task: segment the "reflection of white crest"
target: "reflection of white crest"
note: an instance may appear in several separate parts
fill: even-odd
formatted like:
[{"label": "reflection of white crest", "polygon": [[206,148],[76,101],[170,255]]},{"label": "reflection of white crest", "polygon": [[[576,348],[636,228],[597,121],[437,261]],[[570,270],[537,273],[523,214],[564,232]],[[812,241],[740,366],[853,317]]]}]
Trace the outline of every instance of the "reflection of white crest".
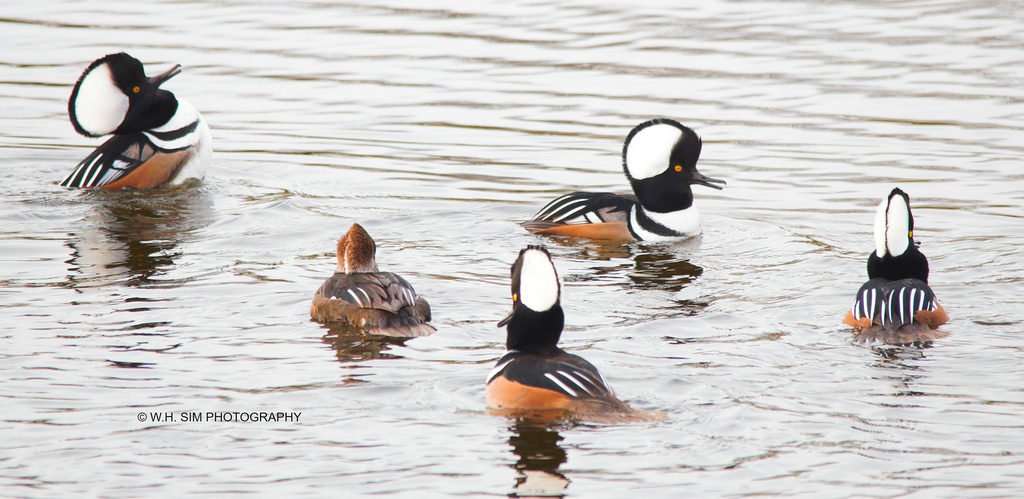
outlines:
[{"label": "reflection of white crest", "polygon": [[549,257],[545,252],[535,249],[528,249],[523,253],[522,264],[520,271],[520,301],[531,310],[542,312],[551,309],[558,300],[559,289],[557,273]]},{"label": "reflection of white crest", "polygon": [[74,101],[72,105],[74,112],[73,116],[83,130],[95,136],[101,136],[110,134],[122,123],[129,108],[129,98],[116,86],[108,64],[99,64],[82,78]]},{"label": "reflection of white crest", "polygon": [[910,221],[909,208],[903,196],[899,195],[894,195],[890,200],[887,215],[886,245],[890,254],[894,256],[902,255],[906,251],[909,246],[909,225]]},{"label": "reflection of white crest", "polygon": [[672,151],[682,136],[682,131],[672,125],[664,124],[656,124],[642,129],[634,135],[626,147],[626,167],[631,177],[638,180],[649,178],[662,173],[668,168]]},{"label": "reflection of white crest", "polygon": [[561,497],[571,481],[561,475],[541,470],[531,470],[527,469],[522,471],[522,477],[521,482],[516,485],[515,490],[518,497]]}]

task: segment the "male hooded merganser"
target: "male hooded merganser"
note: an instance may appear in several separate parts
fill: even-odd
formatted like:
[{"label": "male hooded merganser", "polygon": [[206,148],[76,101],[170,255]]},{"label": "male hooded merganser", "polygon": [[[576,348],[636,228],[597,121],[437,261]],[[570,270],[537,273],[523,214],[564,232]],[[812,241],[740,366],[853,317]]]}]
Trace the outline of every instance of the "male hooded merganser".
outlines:
[{"label": "male hooded merganser", "polygon": [[528,231],[538,234],[575,236],[597,239],[661,241],[694,236],[700,233],[700,217],[697,207],[693,205],[692,185],[696,184],[721,189],[725,181],[707,177],[696,169],[702,146],[701,138],[691,129],[671,119],[660,118],[641,123],[628,134],[622,153],[624,171],[636,195],[622,195],[610,193],[576,192],[559,197],[549,203],[523,225]]},{"label": "male hooded merganser", "polygon": [[375,334],[394,336],[422,336],[436,332],[435,328],[426,323],[431,317],[429,304],[419,296],[407,281],[394,273],[379,271],[375,259],[376,244],[370,235],[358,224],[354,224],[337,242],[337,269],[334,275],[327,279],[314,295],[311,307],[311,317],[317,321],[338,323]]},{"label": "male hooded merganser", "polygon": [[193,106],[166,90],[161,89],[159,85],[181,72],[181,65],[176,65],[156,76],[147,77],[140,61],[125,53],[115,53],[96,60],[85,70],[75,85],[68,103],[70,120],[78,133],[90,137],[113,136],[88,155],[60,184],[67,187],[148,188],[179,185],[190,179],[200,179],[204,176],[212,149],[210,131],[205,121]]},{"label": "male hooded merganser", "polygon": [[567,353],[557,346],[564,323],[563,309],[560,304],[560,286],[556,270],[545,247],[531,245],[521,251],[512,268],[512,292],[513,308],[511,314],[499,323],[499,327],[507,325],[506,353],[491,371],[487,380],[486,397],[490,406],[497,409],[545,410],[553,409],[580,412],[605,411],[628,412],[630,407],[616,398],[597,368],[581,357]]},{"label": "male hooded merganser", "polygon": [[923,343],[949,334],[937,331],[937,327],[947,322],[948,317],[928,285],[929,266],[925,255],[919,251],[913,237],[914,222],[907,193],[895,187],[878,206],[874,227],[875,251],[870,254],[867,264],[868,280],[858,291],[853,306],[844,319],[844,323],[854,327],[857,342],[879,341],[890,344],[904,344]]}]

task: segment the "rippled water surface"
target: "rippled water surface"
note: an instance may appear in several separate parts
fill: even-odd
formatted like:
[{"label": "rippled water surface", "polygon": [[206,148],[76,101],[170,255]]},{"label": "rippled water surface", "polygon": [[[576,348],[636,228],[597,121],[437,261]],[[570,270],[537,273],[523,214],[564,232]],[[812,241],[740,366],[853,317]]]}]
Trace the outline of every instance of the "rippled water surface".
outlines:
[{"label": "rippled water surface", "polygon": [[[0,190],[0,489],[5,496],[267,493],[498,496],[541,493],[577,496],[830,496],[995,497],[1024,495],[1024,284],[1024,172],[1024,13],[1013,1],[911,2],[569,2],[172,2],[7,2],[0,15],[0,145],[6,174]],[[165,86],[203,111],[215,135],[215,160],[202,186],[171,192],[83,192],[56,184],[99,141],[75,135],[65,113],[71,85],[91,59],[127,49],[155,71],[178,62],[186,71]],[[547,243],[563,276],[567,326],[562,345],[597,364],[621,397],[637,408],[667,412],[667,421],[629,425],[519,421],[486,413],[482,380],[505,346],[496,322],[508,311],[508,268],[522,245]],[[700,239],[674,244],[599,245],[532,237],[516,225],[556,194],[571,190],[627,190],[619,159],[622,139],[633,125],[652,116],[674,116],[704,137],[701,170],[730,182],[724,191],[696,188],[705,228]],[[951,315],[950,337],[927,348],[880,348],[853,344],[840,321],[865,273],[874,205],[896,184],[912,195],[917,237],[932,264],[931,284]],[[339,334],[307,319],[310,295],[333,270],[333,241],[355,220],[377,238],[381,266],[404,275],[433,303],[437,334],[401,341]],[[296,411],[300,422],[184,422],[188,411]],[[138,413],[175,413],[176,423],[138,422]]]}]

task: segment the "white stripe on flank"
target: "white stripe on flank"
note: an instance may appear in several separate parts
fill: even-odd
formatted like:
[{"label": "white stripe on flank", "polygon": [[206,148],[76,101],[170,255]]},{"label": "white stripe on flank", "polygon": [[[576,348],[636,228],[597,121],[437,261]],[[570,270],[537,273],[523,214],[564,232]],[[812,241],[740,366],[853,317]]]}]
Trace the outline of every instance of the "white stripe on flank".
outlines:
[{"label": "white stripe on flank", "polygon": [[869,319],[874,320],[877,293],[877,289],[871,289],[870,309],[870,313],[868,317]]},{"label": "white stripe on flank", "polygon": [[489,372],[486,383],[488,384],[505,369],[505,367],[515,360],[515,357],[509,360],[496,366]]},{"label": "white stripe on flank", "polygon": [[899,309],[901,320],[901,324],[906,324],[905,318],[904,311],[906,307],[905,305],[904,296],[906,289],[905,287],[900,289],[899,298]]},{"label": "white stripe on flank", "polygon": [[561,388],[567,393],[574,398],[578,396],[576,392],[567,386],[559,380],[551,373],[545,373],[544,376],[553,382]]},{"label": "white stripe on flank", "polygon": [[924,304],[925,296],[925,292],[922,291],[920,295],[919,304],[918,302],[917,310],[924,310],[925,305]]},{"label": "white stripe on flank", "polygon": [[563,221],[570,220],[579,216],[578,210],[585,209],[588,199],[581,199],[579,200],[575,200],[560,206],[556,209],[551,211],[561,211],[566,210],[565,213],[554,219],[556,221]]},{"label": "white stripe on flank", "polygon": [[910,294],[908,302],[908,309],[911,313],[911,323],[914,319],[913,312],[914,305],[916,293],[919,291],[915,288],[912,288]]},{"label": "white stripe on flank", "polygon": [[552,209],[551,208],[557,205],[570,196],[571,195],[567,194],[558,197],[553,200],[543,207],[534,217],[534,219],[542,219],[546,217]]},{"label": "white stripe on flank", "polygon": [[553,216],[554,212],[562,211],[563,209],[577,204],[586,203],[587,199],[573,199],[571,194],[567,195],[564,195],[556,199],[547,205],[534,219],[547,219]]},{"label": "white stripe on flank", "polygon": [[99,164],[99,156],[89,167],[87,175],[88,175],[86,182],[82,185],[89,187],[94,186],[96,179],[98,175],[102,170]]},{"label": "white stripe on flank", "polygon": [[887,301],[887,309],[889,322],[892,323],[893,321],[892,311],[892,307],[894,295],[894,293],[889,293],[889,295]]},{"label": "white stripe on flank", "polygon": [[354,299],[355,299],[360,308],[364,307],[363,303],[362,302],[356,293],[351,289],[346,289],[347,293]]},{"label": "white stripe on flank", "polygon": [[593,395],[591,391],[582,383],[578,380],[571,374],[560,370],[556,372],[566,379],[570,381],[579,387],[589,395]]},{"label": "white stripe on flank", "polygon": [[361,293],[362,293],[365,298],[368,305],[368,306],[372,307],[373,303],[373,301],[365,290],[361,288],[357,288],[357,290]]}]

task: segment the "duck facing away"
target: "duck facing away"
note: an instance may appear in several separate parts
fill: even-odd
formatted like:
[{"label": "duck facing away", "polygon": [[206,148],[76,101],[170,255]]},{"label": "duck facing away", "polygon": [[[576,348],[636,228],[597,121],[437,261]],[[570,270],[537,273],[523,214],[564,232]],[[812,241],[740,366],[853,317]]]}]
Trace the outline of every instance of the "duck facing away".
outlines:
[{"label": "duck facing away", "polygon": [[856,342],[881,342],[891,344],[915,344],[924,343],[949,335],[936,329],[949,320],[948,316],[936,298],[928,284],[929,270],[927,258],[918,249],[913,239],[914,222],[910,206],[909,196],[899,188],[894,188],[878,206],[874,226],[875,250],[869,255],[867,263],[868,280],[858,291],[853,305],[843,321],[854,328]]},{"label": "duck facing away", "polygon": [[212,140],[207,123],[193,106],[159,86],[181,72],[181,65],[176,65],[156,76],[147,77],[140,61],[125,53],[115,53],[96,60],[85,70],[75,85],[68,103],[69,116],[76,132],[89,137],[113,136],[84,158],[60,184],[69,187],[101,187],[110,189],[129,188],[143,189],[179,185],[191,179],[203,179],[212,151]]},{"label": "duck facing away", "polygon": [[507,351],[487,377],[486,396],[488,404],[492,409],[521,410],[555,410],[586,414],[599,414],[611,412],[624,414],[632,412],[626,404],[615,397],[614,393],[596,367],[581,357],[566,352],[557,346],[564,324],[564,316],[560,301],[560,285],[556,271],[547,250],[541,246],[529,246],[521,251],[512,268],[512,296],[513,308],[511,314],[499,323],[499,327],[507,325]]},{"label": "duck facing away", "polygon": [[659,118],[639,124],[626,137],[622,155],[624,172],[632,187],[634,195],[591,192],[574,192],[554,199],[523,225],[530,233],[582,237],[592,239],[662,241],[691,237],[700,233],[700,215],[693,198],[692,185],[702,185],[721,190],[726,181],[707,177],[698,171],[697,164],[702,146],[701,138],[691,129],[671,119]]},{"label": "duck facing away", "polygon": [[369,234],[358,224],[354,224],[337,242],[337,270],[314,294],[311,307],[311,315],[314,320],[327,323],[333,323],[375,334],[406,337],[429,335],[436,330],[426,322],[431,320],[430,306],[405,279],[393,273],[379,271],[375,260],[376,244]]}]

